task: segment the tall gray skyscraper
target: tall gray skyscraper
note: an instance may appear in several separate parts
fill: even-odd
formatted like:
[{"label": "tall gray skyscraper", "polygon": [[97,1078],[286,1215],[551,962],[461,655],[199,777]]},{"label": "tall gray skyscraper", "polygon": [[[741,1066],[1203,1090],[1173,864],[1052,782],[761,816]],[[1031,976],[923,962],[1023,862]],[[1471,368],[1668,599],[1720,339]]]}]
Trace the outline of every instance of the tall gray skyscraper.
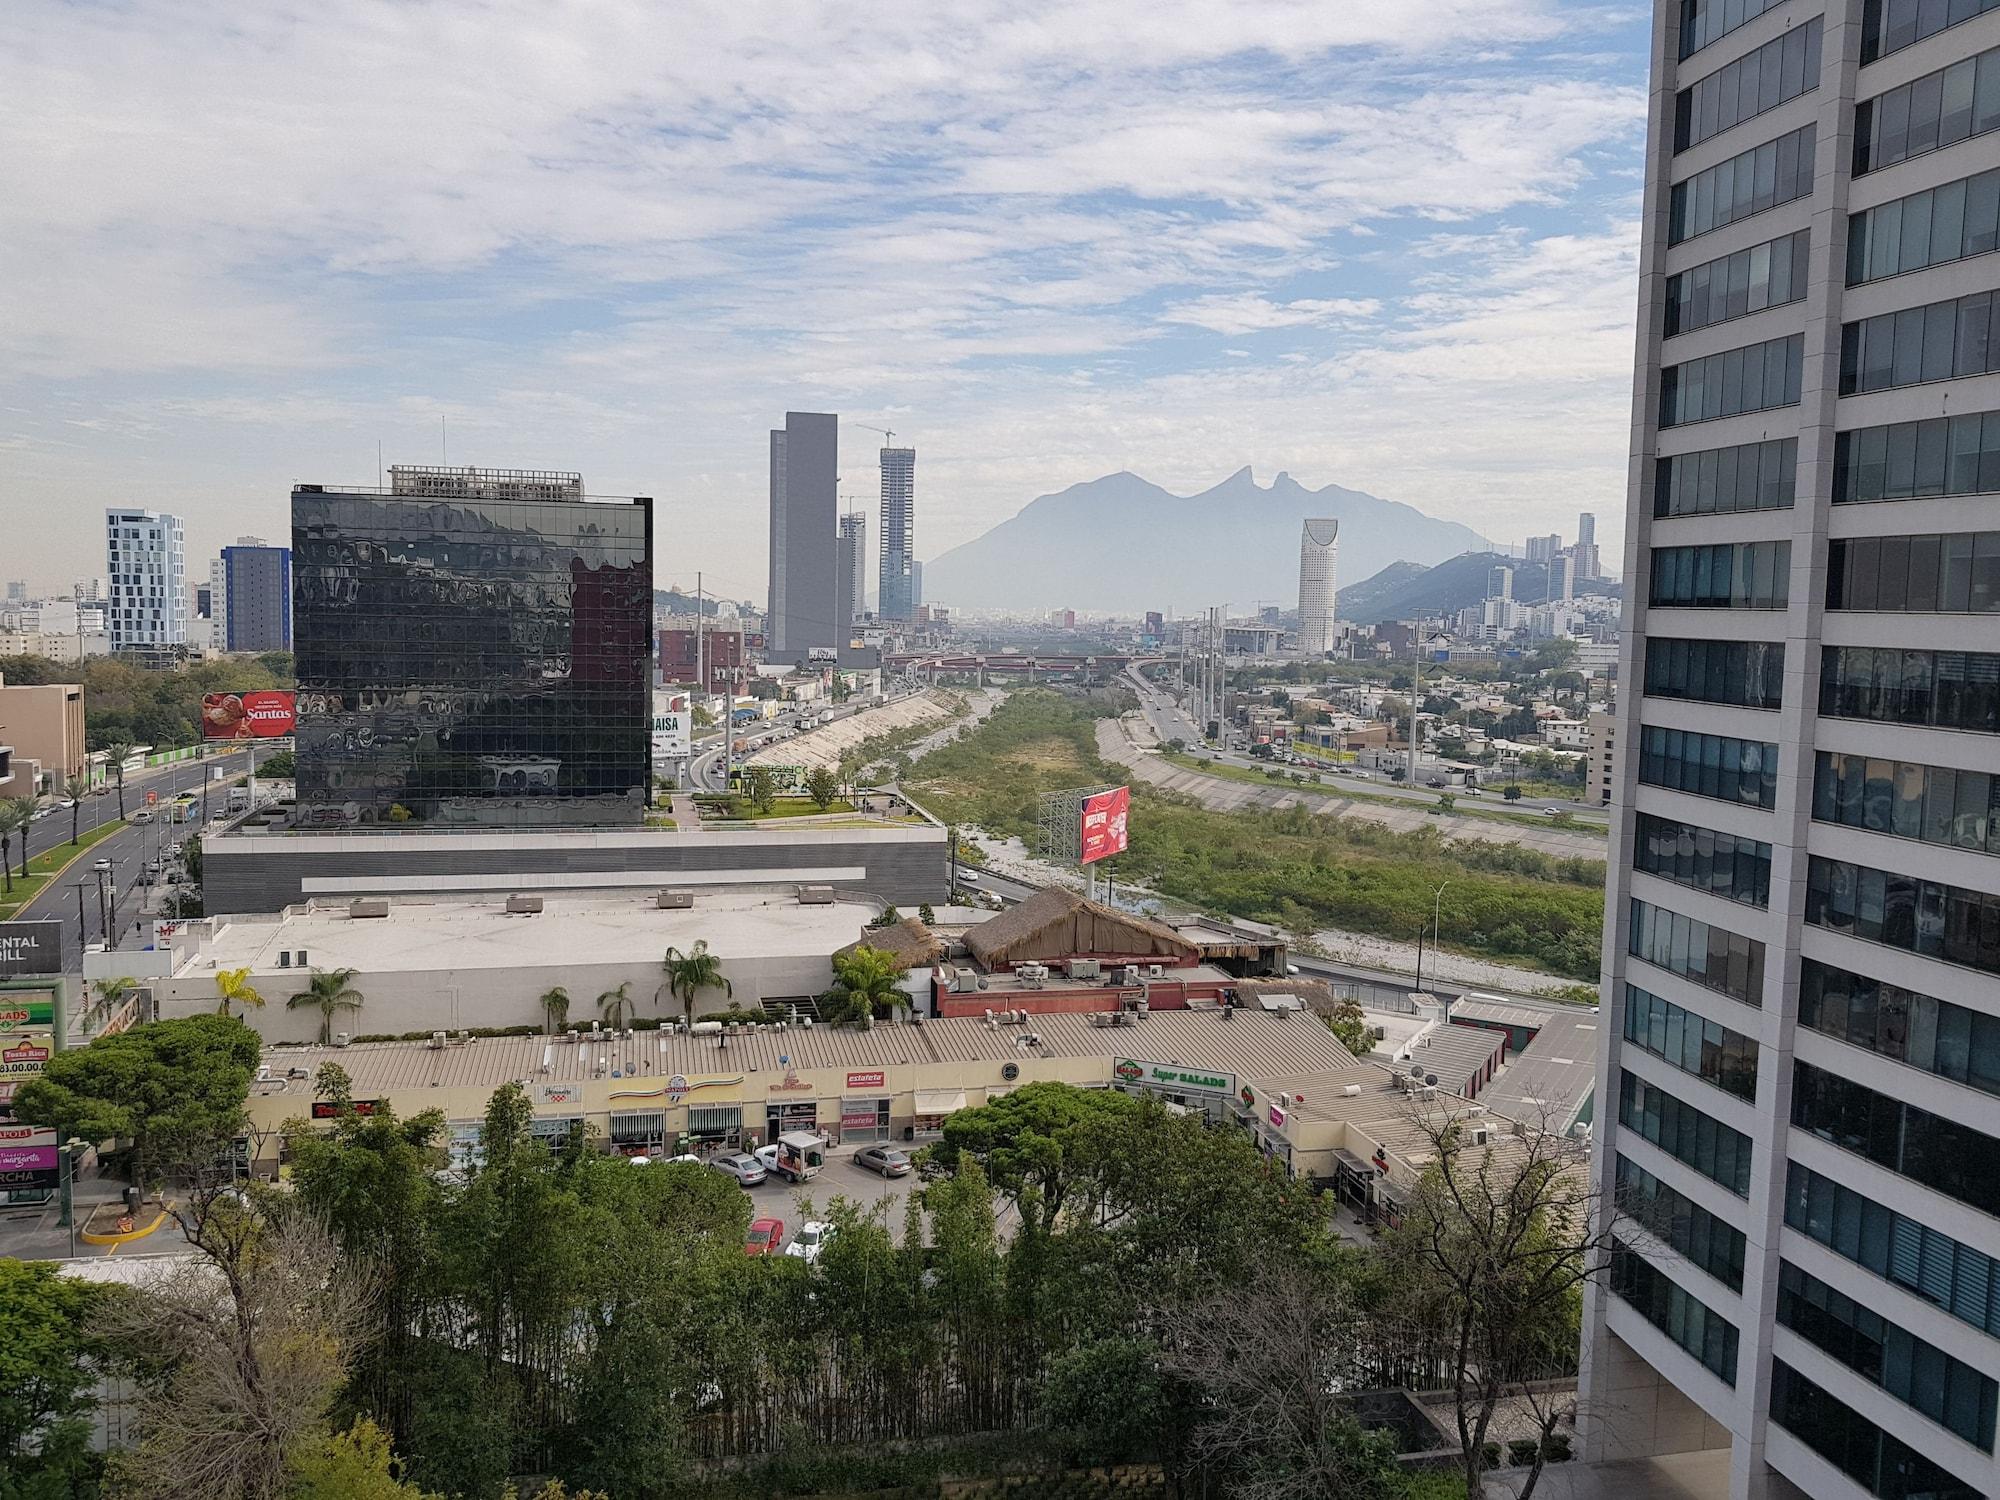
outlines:
[{"label": "tall gray skyscraper", "polygon": [[881,493],[881,528],[879,551],[878,614],[884,620],[908,620],[914,616],[917,601],[913,585],[914,491],[915,448],[884,447],[880,451]]},{"label": "tall gray skyscraper", "polygon": [[2000,343],[1988,326],[2000,279],[2000,13],[1958,0],[1656,0],[1624,574],[1625,606],[1601,1000],[1595,1186],[1619,1203],[1609,1277],[1586,1296],[1582,1430],[1587,1457],[1728,1446],[1731,1497],[1995,1496],[2000,1365],[2000,673],[2000,541],[1989,498],[2000,489]]},{"label": "tall gray skyscraper", "polygon": [[1593,545],[1595,540],[1595,513],[1583,512],[1579,513],[1577,537],[1578,544]]},{"label": "tall gray skyscraper", "polygon": [[1299,570],[1299,649],[1304,654],[1319,655],[1333,650],[1337,599],[1338,520],[1333,518],[1306,519],[1302,525]]},{"label": "tall gray skyscraper", "polygon": [[864,512],[854,511],[841,515],[836,566],[839,586],[838,616],[845,627],[865,613],[866,516]]},{"label": "tall gray skyscraper", "polygon": [[112,508],[107,511],[107,568],[109,584],[107,627],[113,652],[171,652],[187,645],[191,607],[185,564],[185,541],[182,520],[171,514],[140,509]]},{"label": "tall gray skyscraper", "polygon": [[845,621],[839,621],[837,535],[838,417],[829,413],[787,412],[785,428],[770,430],[770,516],[767,650],[792,656],[813,648],[834,648],[844,639]]},{"label": "tall gray skyscraper", "polygon": [[1524,558],[1527,563],[1546,563],[1562,550],[1562,540],[1560,534],[1549,534],[1545,536],[1531,536],[1526,540]]}]

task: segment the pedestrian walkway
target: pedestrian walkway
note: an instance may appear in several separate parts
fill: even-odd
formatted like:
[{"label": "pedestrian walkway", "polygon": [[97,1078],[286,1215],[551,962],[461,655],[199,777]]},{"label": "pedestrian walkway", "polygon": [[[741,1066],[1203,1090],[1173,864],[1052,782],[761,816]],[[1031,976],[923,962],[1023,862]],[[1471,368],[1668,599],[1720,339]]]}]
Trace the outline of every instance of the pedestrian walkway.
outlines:
[{"label": "pedestrian walkway", "polygon": [[[1535,1490],[1535,1500],[1714,1500],[1729,1493],[1730,1450],[1723,1448],[1647,1459],[1623,1460],[1599,1464],[1566,1463],[1546,1466]],[[1485,1500],[1515,1500],[1526,1480],[1525,1469],[1518,1474],[1501,1473],[1489,1476],[1484,1481]]]}]

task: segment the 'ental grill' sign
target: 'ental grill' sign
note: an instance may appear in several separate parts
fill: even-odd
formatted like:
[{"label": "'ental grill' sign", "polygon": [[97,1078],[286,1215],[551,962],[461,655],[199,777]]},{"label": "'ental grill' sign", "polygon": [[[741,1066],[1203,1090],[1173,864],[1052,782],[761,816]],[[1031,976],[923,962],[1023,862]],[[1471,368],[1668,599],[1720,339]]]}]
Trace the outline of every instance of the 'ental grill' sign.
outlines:
[{"label": "'ental grill' sign", "polygon": [[62,924],[55,921],[12,921],[0,923],[0,979],[60,974],[62,970]]}]

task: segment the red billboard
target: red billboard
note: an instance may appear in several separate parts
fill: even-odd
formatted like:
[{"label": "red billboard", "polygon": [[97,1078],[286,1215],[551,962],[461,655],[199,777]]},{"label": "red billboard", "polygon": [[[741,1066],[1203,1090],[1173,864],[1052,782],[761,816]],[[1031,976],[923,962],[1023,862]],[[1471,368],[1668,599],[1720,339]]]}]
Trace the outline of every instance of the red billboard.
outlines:
[{"label": "red billboard", "polygon": [[294,694],[290,691],[260,690],[240,694],[224,693],[205,695],[201,711],[203,738],[207,740],[239,740],[293,735],[295,726]]},{"label": "red billboard", "polygon": [[1081,804],[1081,862],[1087,864],[1126,851],[1130,798],[1129,787],[1122,786],[1088,796]]}]

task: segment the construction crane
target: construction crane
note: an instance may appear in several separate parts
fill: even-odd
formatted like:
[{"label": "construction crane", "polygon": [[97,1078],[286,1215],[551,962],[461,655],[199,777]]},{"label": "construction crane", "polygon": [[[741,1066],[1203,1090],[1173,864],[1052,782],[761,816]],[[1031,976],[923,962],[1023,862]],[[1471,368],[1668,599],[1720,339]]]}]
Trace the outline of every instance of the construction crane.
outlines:
[{"label": "construction crane", "polygon": [[877,432],[885,438],[885,447],[893,447],[894,431],[858,422],[849,424],[868,430]]}]

